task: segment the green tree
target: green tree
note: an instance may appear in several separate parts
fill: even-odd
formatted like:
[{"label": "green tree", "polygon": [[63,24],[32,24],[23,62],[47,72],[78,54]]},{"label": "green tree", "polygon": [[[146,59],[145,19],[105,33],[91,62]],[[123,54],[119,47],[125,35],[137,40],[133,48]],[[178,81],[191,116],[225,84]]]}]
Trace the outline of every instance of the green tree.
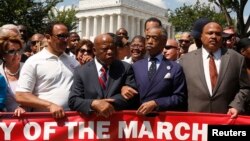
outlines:
[{"label": "green tree", "polygon": [[208,0],[211,2],[215,3],[220,9],[224,14],[227,20],[227,24],[229,25],[233,25],[233,21],[232,18],[236,13],[237,25],[237,31],[241,38],[242,37],[249,37],[250,35],[250,31],[247,30],[250,28],[250,14],[248,15],[247,20],[248,21],[244,22],[244,13],[245,7],[248,1],[249,0]]},{"label": "green tree", "polygon": [[51,21],[59,21],[64,23],[68,26],[69,30],[70,31],[74,29],[76,29],[78,20],[76,16],[75,16],[77,12],[76,7],[72,6],[71,8],[62,7],[64,8],[62,10],[56,9],[58,8],[53,8],[49,13],[48,20]]},{"label": "green tree", "polygon": [[180,32],[186,31],[190,31],[192,28],[194,22],[198,19],[204,17],[206,17],[212,20],[214,20],[218,22],[223,25],[227,24],[226,23],[226,20],[223,15],[223,13],[218,12],[214,12],[216,11],[214,7],[212,7],[209,3],[208,5],[204,3],[200,3],[199,0],[197,0],[196,4],[192,5],[187,5],[184,3],[182,7],[177,8],[174,12],[171,12],[169,18],[169,22],[172,23],[173,26],[175,26],[175,31]]},{"label": "green tree", "polygon": [[62,0],[0,0],[0,26],[11,23],[14,24],[22,24],[26,26],[27,26],[29,33],[31,34],[39,32],[39,33],[43,33],[44,30],[46,25],[46,18],[48,17],[48,13],[51,9],[53,7],[60,2],[64,1]]}]

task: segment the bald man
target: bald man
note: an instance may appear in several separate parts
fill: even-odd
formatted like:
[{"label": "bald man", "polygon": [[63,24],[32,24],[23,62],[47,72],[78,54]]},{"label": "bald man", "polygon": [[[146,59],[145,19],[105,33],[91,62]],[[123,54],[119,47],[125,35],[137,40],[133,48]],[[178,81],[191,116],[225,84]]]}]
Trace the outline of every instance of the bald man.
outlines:
[{"label": "bald man", "polygon": [[69,98],[69,105],[71,109],[88,115],[94,112],[101,116],[105,117],[109,117],[116,110],[123,110],[128,108],[130,101],[125,100],[120,93],[122,86],[129,86],[135,89],[136,85],[133,72],[131,65],[125,62],[116,59],[116,49],[115,38],[108,34],[101,34],[96,37],[94,41],[94,47],[93,49],[95,56],[93,60],[78,68],[76,70],[74,74],[74,82],[71,88],[71,92]]},{"label": "bald man", "polygon": [[168,39],[166,45],[163,50],[163,54],[165,58],[169,60],[176,61],[179,57],[180,53],[180,49],[178,43],[175,39]]}]

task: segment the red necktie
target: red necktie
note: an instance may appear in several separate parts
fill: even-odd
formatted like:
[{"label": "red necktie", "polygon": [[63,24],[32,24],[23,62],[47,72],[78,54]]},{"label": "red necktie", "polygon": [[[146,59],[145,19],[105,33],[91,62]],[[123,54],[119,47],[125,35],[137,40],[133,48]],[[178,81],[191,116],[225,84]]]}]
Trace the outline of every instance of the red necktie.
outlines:
[{"label": "red necktie", "polygon": [[211,82],[212,90],[213,91],[217,82],[217,78],[218,76],[216,67],[213,54],[211,53],[210,52],[209,59],[210,57],[209,62],[209,69]]},{"label": "red necktie", "polygon": [[101,71],[101,75],[99,76],[99,80],[100,84],[104,91],[106,88],[107,75],[105,67],[103,67],[99,70]]}]

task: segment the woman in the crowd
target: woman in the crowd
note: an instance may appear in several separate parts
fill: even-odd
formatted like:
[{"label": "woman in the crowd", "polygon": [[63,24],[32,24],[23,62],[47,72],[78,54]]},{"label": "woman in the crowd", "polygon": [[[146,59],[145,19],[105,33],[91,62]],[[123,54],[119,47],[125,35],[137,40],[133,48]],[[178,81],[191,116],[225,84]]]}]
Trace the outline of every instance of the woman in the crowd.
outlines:
[{"label": "woman in the crowd", "polygon": [[78,60],[78,62],[82,65],[90,61],[94,58],[93,47],[94,46],[92,42],[91,41],[87,39],[82,39],[84,40],[80,40],[79,44],[76,49],[75,54],[76,52],[75,56],[76,54],[76,60]]},{"label": "woman in the crowd", "polygon": [[130,44],[130,55],[132,55],[128,58],[125,58],[123,61],[127,62],[131,64],[132,64],[139,60],[143,59],[146,53],[145,42],[145,38],[143,36],[139,35],[138,35],[136,36],[135,36],[132,40]]},{"label": "woman in the crowd", "polygon": [[17,83],[22,65],[22,63],[20,63],[22,51],[22,42],[19,37],[15,36],[3,36],[5,37],[0,37],[0,56],[3,62],[0,66],[0,72],[4,77],[7,83],[7,93],[6,97],[5,106],[7,112],[13,112],[16,110],[17,110],[21,113],[25,111],[21,108],[19,106],[15,99],[15,96],[14,96]]}]

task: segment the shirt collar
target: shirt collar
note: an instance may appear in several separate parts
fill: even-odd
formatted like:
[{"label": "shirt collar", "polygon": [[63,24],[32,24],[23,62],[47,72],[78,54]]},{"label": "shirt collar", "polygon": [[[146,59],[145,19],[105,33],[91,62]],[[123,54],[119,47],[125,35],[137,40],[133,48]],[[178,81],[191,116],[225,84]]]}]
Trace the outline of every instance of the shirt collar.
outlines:
[{"label": "shirt collar", "polygon": [[[161,61],[163,58],[163,54],[159,53],[161,54],[159,54],[153,58],[157,58],[157,61]],[[148,57],[148,61],[149,61],[151,57],[149,55]]]},{"label": "shirt collar", "polygon": [[57,56],[53,54],[49,51],[47,50],[49,49],[45,48],[41,51],[43,53],[43,57],[46,59],[58,58],[65,57],[67,54],[64,52],[62,52],[64,53],[59,56]]},{"label": "shirt collar", "polygon": [[[202,49],[202,53],[203,59],[205,59],[209,58],[209,53],[203,46]],[[215,52],[214,51],[213,55],[215,59],[220,59],[221,55],[221,48],[220,48]]]}]

